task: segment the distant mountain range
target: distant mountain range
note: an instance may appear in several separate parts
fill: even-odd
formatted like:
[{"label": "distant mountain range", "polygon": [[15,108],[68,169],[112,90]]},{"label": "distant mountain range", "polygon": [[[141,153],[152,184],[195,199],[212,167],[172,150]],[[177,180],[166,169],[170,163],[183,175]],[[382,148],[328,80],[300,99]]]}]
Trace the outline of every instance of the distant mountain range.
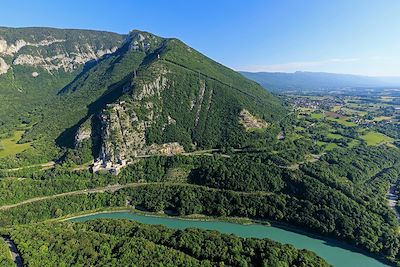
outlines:
[{"label": "distant mountain range", "polygon": [[353,88],[373,88],[396,87],[400,86],[400,77],[374,77],[355,75],[318,72],[306,72],[298,71],[294,73],[266,72],[239,72],[244,76],[257,82],[265,88],[275,92],[294,92],[303,91],[310,92],[323,92],[329,90],[343,90]]}]

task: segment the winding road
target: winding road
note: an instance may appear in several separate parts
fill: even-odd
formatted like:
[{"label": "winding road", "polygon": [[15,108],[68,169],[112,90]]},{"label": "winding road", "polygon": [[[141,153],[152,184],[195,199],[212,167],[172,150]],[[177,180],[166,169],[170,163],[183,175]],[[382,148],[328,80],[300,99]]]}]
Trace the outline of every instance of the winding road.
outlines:
[{"label": "winding road", "polygon": [[32,198],[18,203],[7,205],[0,206],[0,210],[5,210],[31,203],[43,200],[51,199],[66,196],[84,194],[92,193],[113,192],[114,192],[123,188],[141,186],[146,185],[152,183],[128,183],[130,184],[119,185],[121,184],[109,185],[103,187],[73,191],[48,196],[44,196]]},{"label": "winding road", "polygon": [[137,182],[133,183],[108,185],[107,186],[90,189],[86,189],[80,190],[61,193],[48,196],[42,196],[29,199],[13,204],[6,205],[0,206],[0,211],[6,210],[35,202],[57,198],[67,196],[84,194],[95,193],[114,192],[124,188],[135,187],[139,187],[149,185],[159,185],[182,186],[188,186],[202,188],[206,190],[213,191],[228,191],[233,192],[237,194],[244,195],[270,195],[274,193],[266,191],[258,191],[250,192],[229,190],[207,187],[201,185],[179,182],[181,183],[165,182]]}]

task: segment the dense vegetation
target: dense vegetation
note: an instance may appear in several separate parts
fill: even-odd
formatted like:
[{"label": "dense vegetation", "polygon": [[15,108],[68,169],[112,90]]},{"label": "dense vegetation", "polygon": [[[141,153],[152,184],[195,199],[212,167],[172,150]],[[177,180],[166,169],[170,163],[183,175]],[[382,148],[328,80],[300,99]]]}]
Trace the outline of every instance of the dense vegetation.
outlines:
[{"label": "dense vegetation", "polygon": [[3,238],[0,237],[0,266],[5,266],[3,267],[13,266],[14,264],[13,259],[12,261],[8,245],[4,242]]},{"label": "dense vegetation", "polygon": [[71,266],[80,265],[103,266],[148,265],[179,266],[325,266],[329,265],[313,253],[303,250],[298,250],[289,245],[282,245],[267,239],[241,238],[216,232],[194,229],[174,230],[159,226],[147,226],[134,222],[122,220],[97,220],[84,223],[53,223],[37,224],[26,227],[18,227],[8,232],[16,243],[26,265],[33,266]]},{"label": "dense vegetation", "polygon": [[[19,142],[31,142],[32,146],[21,154],[0,159],[0,206],[17,203],[36,197],[50,196],[66,192],[79,191],[73,194],[44,199],[0,211],[0,226],[14,227],[8,230],[26,257],[28,265],[64,264],[123,265],[135,252],[138,266],[152,258],[166,265],[182,265],[188,262],[193,265],[216,265],[222,262],[231,265],[321,265],[318,259],[307,252],[299,252],[288,246],[281,246],[267,240],[242,239],[196,230],[176,231],[139,225],[131,222],[98,221],[84,224],[52,223],[53,232],[42,221],[64,217],[74,213],[114,207],[134,206],[151,211],[174,210],[178,215],[201,214],[215,216],[235,216],[283,222],[321,234],[343,240],[396,262],[400,257],[400,242],[396,217],[387,206],[385,196],[390,184],[395,183],[400,173],[400,153],[398,149],[381,145],[373,147],[361,139],[365,133],[348,120],[324,117],[321,113],[305,118],[292,116],[279,100],[253,82],[209,59],[175,39],[165,39],[135,31],[116,52],[72,73],[42,74],[29,86],[22,76],[11,84],[8,76],[0,76],[0,94],[15,97],[8,89],[26,88],[26,99],[31,103],[13,111],[10,105],[0,111],[8,114],[1,123],[1,138],[8,136],[16,129],[27,131]],[[187,151],[196,152],[171,157],[153,156],[143,159],[136,159],[117,176],[103,173],[92,174],[87,169],[88,163],[99,155],[102,138],[101,116],[112,112],[108,104],[124,102],[124,115],[146,122],[144,130],[146,145],[180,142]],[[166,77],[169,86],[140,102],[140,91],[152,82],[161,72]],[[266,129],[247,130],[239,122],[239,113],[244,109],[268,124]],[[136,183],[117,191],[89,193],[83,190],[127,183]],[[398,139],[397,128],[377,123],[376,130]],[[77,131],[84,128],[91,129],[90,138],[78,144],[75,139]],[[35,163],[43,163],[56,158],[56,168],[44,171]],[[137,47],[142,34],[150,40],[147,46]],[[118,150],[122,143],[112,136],[110,141]],[[113,42],[113,34],[98,42]],[[42,85],[43,91],[36,96],[34,90]],[[3,84],[16,86],[2,90]],[[55,242],[52,236],[58,236],[62,242]],[[34,164],[28,168],[11,168]],[[11,101],[20,101],[20,95]],[[224,250],[232,245],[234,250]],[[254,254],[245,249],[252,248]]]}]

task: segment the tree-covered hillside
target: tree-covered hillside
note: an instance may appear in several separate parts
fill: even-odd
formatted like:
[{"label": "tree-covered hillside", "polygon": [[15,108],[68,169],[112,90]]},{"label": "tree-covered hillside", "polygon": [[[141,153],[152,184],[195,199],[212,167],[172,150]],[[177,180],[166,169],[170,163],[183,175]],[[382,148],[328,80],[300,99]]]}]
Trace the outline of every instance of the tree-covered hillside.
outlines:
[{"label": "tree-covered hillside", "polygon": [[[176,39],[162,38],[146,32],[134,31],[125,36],[101,32],[43,29],[0,29],[0,57],[5,59],[0,76],[0,92],[9,102],[0,109],[1,130],[0,135],[1,151],[25,142],[27,149],[7,156],[0,156],[0,225],[2,233],[12,236],[27,265],[79,265],[87,262],[93,265],[124,265],[135,253],[138,266],[153,258],[166,265],[178,265],[188,261],[193,265],[217,265],[318,266],[326,264],[314,255],[266,240],[244,239],[196,230],[175,231],[127,222],[104,221],[76,224],[58,221],[74,214],[115,208],[140,209],[149,212],[171,212],[177,215],[198,215],[220,217],[237,217],[282,223],[322,236],[340,240],[399,266],[400,240],[396,215],[389,207],[385,196],[390,186],[395,187],[400,171],[400,151],[391,143],[369,144],[362,138],[370,129],[339,117],[321,120],[322,113],[314,113],[307,119],[295,110],[254,82],[210,59]],[[212,251],[200,249],[210,240],[217,248]],[[119,173],[113,171],[117,164]],[[54,236],[63,241],[55,242]]]},{"label": "tree-covered hillside", "polygon": [[[241,238],[216,232],[195,229],[177,230],[168,229],[161,226],[147,226],[139,223],[123,220],[98,220],[93,222],[81,223],[52,223],[38,224],[27,227],[19,227],[7,232],[16,243],[23,256],[24,263],[28,266],[74,266],[79,265],[104,266],[205,266],[329,266],[325,261],[309,251],[296,249],[289,245],[282,245],[267,239]],[[57,235],[57,242],[53,239]]]},{"label": "tree-covered hillside", "polygon": [[[231,147],[237,148],[255,145],[258,141],[275,137],[277,129],[274,123],[286,114],[286,110],[276,98],[255,83],[244,78],[239,74],[215,62],[175,39],[164,39],[145,32],[132,31],[123,44],[113,53],[100,59],[92,66],[82,69],[80,73],[56,95],[48,96],[51,100],[40,106],[40,111],[33,110],[34,114],[29,116],[34,122],[28,121],[32,127],[25,134],[21,142],[33,141],[32,148],[17,156],[18,161],[32,162],[33,157],[37,161],[44,162],[75,153],[67,151],[85,150],[81,153],[87,159],[99,157],[113,161],[132,158],[136,154],[144,154],[159,150],[162,144],[178,143],[185,151],[210,148]],[[248,115],[242,120],[255,118],[266,123],[266,129],[258,130],[241,122],[240,113],[245,110]],[[77,146],[76,137],[85,126],[90,138],[83,140],[87,145]],[[12,166],[12,158],[5,165]]]},{"label": "tree-covered hillside", "polygon": [[2,63],[0,68],[0,96],[2,103],[0,110],[0,134],[8,133],[14,129],[22,123],[32,125],[38,122],[47,106],[54,101],[58,92],[80,74],[83,69],[102,57],[115,51],[121,44],[125,37],[118,34],[107,32],[83,30],[68,30],[48,28],[8,28],[0,27],[0,59]]}]

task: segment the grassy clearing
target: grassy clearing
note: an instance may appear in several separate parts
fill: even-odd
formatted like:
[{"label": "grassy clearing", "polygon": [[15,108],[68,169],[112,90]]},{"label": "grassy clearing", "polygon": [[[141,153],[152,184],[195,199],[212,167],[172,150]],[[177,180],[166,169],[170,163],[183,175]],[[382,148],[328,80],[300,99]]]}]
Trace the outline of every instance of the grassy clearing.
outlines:
[{"label": "grassy clearing", "polygon": [[376,117],[372,120],[374,121],[378,121],[376,122],[382,121],[389,120],[393,118],[390,116],[377,116],[379,117]]},{"label": "grassy clearing", "polygon": [[393,141],[393,139],[381,133],[375,132],[376,131],[371,131],[361,136],[361,140],[362,138],[365,142],[366,140],[367,145],[374,146],[379,145],[379,144]]},{"label": "grassy clearing", "polygon": [[320,119],[324,117],[324,114],[320,113],[313,113],[309,116],[311,116],[311,118],[316,119]]},{"label": "grassy clearing", "polygon": [[330,151],[338,147],[339,146],[335,143],[329,143],[321,141],[317,141],[317,145],[323,147],[323,150],[326,151]]},{"label": "grassy clearing", "polygon": [[352,148],[359,145],[360,143],[360,141],[355,139],[354,138],[351,142],[347,143],[348,147],[351,148]]},{"label": "grassy clearing", "polygon": [[358,125],[353,122],[349,121],[348,122],[349,117],[342,117],[338,118],[328,117],[326,118],[330,121],[336,122],[344,126],[349,127],[354,127]]},{"label": "grassy clearing", "polygon": [[342,110],[343,111],[347,114],[345,115],[351,115],[349,116],[354,115],[363,116],[367,115],[367,112],[366,111],[362,111],[360,110],[354,109],[343,107]]},{"label": "grassy clearing", "polygon": [[191,168],[193,166],[187,166],[186,168],[182,167],[174,168],[170,168],[167,170],[166,177],[169,181],[173,181],[177,182],[181,181],[186,182],[188,176]]},{"label": "grassy clearing", "polygon": [[31,146],[31,143],[18,144],[17,142],[21,139],[23,134],[24,134],[24,131],[15,131],[12,137],[6,138],[0,140],[0,158],[2,158],[8,156],[17,154],[25,150]]},{"label": "grassy clearing", "polygon": [[332,112],[336,112],[340,110],[342,107],[343,106],[337,105],[335,106],[331,109]]},{"label": "grassy clearing", "polygon": [[339,139],[343,138],[343,136],[339,134],[330,133],[326,135],[328,136],[326,137],[333,139]]}]

